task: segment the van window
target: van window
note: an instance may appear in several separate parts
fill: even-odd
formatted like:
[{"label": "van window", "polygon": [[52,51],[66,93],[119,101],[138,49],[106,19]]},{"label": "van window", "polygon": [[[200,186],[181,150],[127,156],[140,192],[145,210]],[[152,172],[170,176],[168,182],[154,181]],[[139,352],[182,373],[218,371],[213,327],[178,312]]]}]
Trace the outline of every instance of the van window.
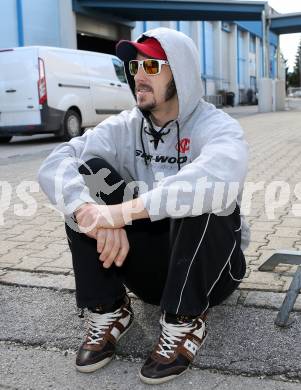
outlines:
[{"label": "van window", "polygon": [[123,83],[127,83],[126,76],[125,77],[124,67],[122,61],[119,60],[115,58],[112,58],[112,60],[116,74],[119,80]]}]

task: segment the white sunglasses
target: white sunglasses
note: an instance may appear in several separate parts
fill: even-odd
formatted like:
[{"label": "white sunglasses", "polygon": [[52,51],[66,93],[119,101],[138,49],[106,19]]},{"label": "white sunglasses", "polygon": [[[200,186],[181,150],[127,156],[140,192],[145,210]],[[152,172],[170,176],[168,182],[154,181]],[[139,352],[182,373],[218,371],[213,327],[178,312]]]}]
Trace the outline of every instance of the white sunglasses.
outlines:
[{"label": "white sunglasses", "polygon": [[140,66],[142,66],[144,70],[147,75],[158,75],[161,71],[162,65],[169,65],[169,62],[165,60],[153,59],[146,59],[144,60],[133,60],[129,61],[129,71],[132,76],[136,75]]}]

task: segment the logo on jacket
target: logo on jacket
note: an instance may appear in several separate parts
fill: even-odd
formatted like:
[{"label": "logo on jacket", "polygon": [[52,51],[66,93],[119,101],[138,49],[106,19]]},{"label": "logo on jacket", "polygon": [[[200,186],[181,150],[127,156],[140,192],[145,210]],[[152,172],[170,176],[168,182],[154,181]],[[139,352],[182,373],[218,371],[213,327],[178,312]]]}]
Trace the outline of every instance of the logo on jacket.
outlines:
[{"label": "logo on jacket", "polygon": [[177,158],[173,156],[159,155],[155,155],[147,154],[142,151],[137,149],[136,152],[136,157],[140,157],[149,161],[153,161],[157,163],[166,163],[173,164],[178,163],[183,164],[187,161],[188,157],[186,156],[181,156],[178,158]]},{"label": "logo on jacket", "polygon": [[190,139],[188,138],[182,138],[177,144],[175,148],[177,148],[175,149],[181,152],[179,153],[186,153],[190,148]]}]

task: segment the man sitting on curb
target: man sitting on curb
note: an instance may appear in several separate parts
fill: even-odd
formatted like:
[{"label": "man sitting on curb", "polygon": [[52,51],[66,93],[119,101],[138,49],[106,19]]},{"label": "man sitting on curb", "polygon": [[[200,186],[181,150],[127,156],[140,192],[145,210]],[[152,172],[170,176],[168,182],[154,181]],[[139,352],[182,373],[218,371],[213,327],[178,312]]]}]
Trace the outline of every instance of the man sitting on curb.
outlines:
[{"label": "man sitting on curb", "polygon": [[134,316],[129,298],[125,291],[125,285],[144,301],[161,307],[161,334],[152,352],[141,369],[140,378],[146,383],[155,384],[167,381],[184,373],[206,338],[205,321],[209,307],[219,304],[237,288],[245,273],[246,265],[242,250],[247,244],[246,226],[239,210],[239,201],[247,169],[247,147],[239,124],[223,112],[201,99],[202,90],[198,52],[192,40],[182,33],[166,28],[158,28],[144,33],[136,42],[122,41],[117,45],[117,55],[124,61],[127,78],[138,105],[130,111],[125,111],[100,123],[96,128],[57,147],[44,162],[39,171],[39,182],[53,204],[57,205],[66,215],[66,231],[72,256],[75,275],[77,306],[88,309],[88,329],[86,337],[77,354],[76,367],[80,372],[92,372],[108,363],[114,355],[117,342],[131,326]]}]

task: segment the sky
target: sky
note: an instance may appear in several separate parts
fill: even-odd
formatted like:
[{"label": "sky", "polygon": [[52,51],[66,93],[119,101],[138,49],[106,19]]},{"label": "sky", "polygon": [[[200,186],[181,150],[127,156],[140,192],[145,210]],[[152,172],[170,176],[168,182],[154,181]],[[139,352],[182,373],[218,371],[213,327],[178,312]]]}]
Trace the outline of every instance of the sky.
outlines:
[{"label": "sky", "polygon": [[[294,66],[296,53],[297,53],[298,44],[301,38],[301,33],[296,34],[286,34],[280,35],[280,47],[285,59],[287,59],[288,63],[289,71],[292,71]],[[301,0],[267,0],[270,6],[280,13],[286,13],[301,12]]]}]

